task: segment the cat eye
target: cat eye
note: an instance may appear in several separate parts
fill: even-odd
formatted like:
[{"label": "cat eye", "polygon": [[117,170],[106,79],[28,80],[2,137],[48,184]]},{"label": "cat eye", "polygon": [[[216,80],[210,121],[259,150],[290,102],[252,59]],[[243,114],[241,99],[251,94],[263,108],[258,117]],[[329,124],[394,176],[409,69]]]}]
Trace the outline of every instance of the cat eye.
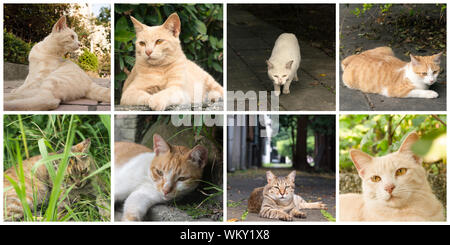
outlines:
[{"label": "cat eye", "polygon": [[144,46],[145,46],[145,42],[144,41],[140,41],[139,44],[139,45]]},{"label": "cat eye", "polygon": [[71,38],[74,39],[76,37],[73,35],[71,35]]},{"label": "cat eye", "polygon": [[371,177],[371,179],[372,182],[377,182],[381,181],[381,177],[379,176],[375,176],[377,175]]},{"label": "cat eye", "polygon": [[182,181],[181,182],[186,180],[189,178],[185,177],[180,177],[176,180],[178,181]]},{"label": "cat eye", "polygon": [[282,77],[285,78],[283,77],[287,77],[287,75],[283,75]]},{"label": "cat eye", "polygon": [[161,44],[164,40],[163,39],[159,39],[157,40],[156,40],[155,44],[157,45]]},{"label": "cat eye", "polygon": [[428,73],[426,72],[422,72],[421,75],[423,76],[427,76]]},{"label": "cat eye", "polygon": [[395,173],[395,176],[399,176],[404,175],[407,171],[407,169],[405,168],[399,168],[401,169],[397,169]]},{"label": "cat eye", "polygon": [[163,172],[159,170],[156,170],[156,172],[159,176],[163,176]]}]

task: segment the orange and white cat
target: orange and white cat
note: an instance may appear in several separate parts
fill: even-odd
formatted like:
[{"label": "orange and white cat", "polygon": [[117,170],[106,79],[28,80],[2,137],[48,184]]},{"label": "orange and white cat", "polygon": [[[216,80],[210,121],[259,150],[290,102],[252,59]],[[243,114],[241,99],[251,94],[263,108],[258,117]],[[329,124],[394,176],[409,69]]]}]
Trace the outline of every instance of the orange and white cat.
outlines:
[{"label": "orange and white cat", "polygon": [[29,55],[29,73],[23,85],[8,94],[5,94],[4,101],[4,109],[16,111],[36,111],[56,109],[61,102],[75,100],[85,97],[93,100],[106,102],[110,102],[110,89],[99,86],[77,65],[71,61],[63,58],[66,53],[77,50],[81,45],[75,32],[66,25],[66,17],[62,16],[53,27],[52,32],[42,41],[34,45]]},{"label": "orange and white cat", "polygon": [[207,99],[213,101],[223,98],[223,89],[221,85],[215,81],[213,77],[193,62],[187,59],[181,47],[179,37],[181,30],[181,23],[177,14],[173,13],[161,26],[148,26],[131,17],[136,33],[136,63],[124,84],[120,105],[147,105],[153,110],[165,110],[168,106],[195,103],[200,103]]},{"label": "orange and white cat", "polygon": [[387,47],[379,47],[354,55],[352,55],[344,59],[341,64],[343,71],[342,79],[344,84],[351,89],[356,89],[366,93],[375,93],[390,97],[438,98],[438,93],[427,88],[437,81],[440,70],[440,59],[443,52],[430,56],[416,56],[410,55],[411,61],[408,63],[396,58],[391,48]]},{"label": "orange and white cat", "polygon": [[169,145],[160,135],[154,134],[153,139],[154,151],[144,146],[138,144],[126,142],[115,142],[115,202],[124,202],[122,221],[141,221],[147,212],[153,205],[166,202],[190,192],[197,187],[201,178],[207,161],[208,151],[204,146],[197,145],[192,149],[182,146]]},{"label": "orange and white cat", "polygon": [[427,173],[422,166],[422,159],[414,154],[410,147],[419,139],[417,133],[410,133],[403,142],[398,151],[381,157],[373,157],[359,150],[350,150],[350,156],[355,166],[362,181],[363,194],[353,193],[340,195],[340,221],[445,221],[444,210],[443,206],[433,193],[430,185],[427,180]]}]

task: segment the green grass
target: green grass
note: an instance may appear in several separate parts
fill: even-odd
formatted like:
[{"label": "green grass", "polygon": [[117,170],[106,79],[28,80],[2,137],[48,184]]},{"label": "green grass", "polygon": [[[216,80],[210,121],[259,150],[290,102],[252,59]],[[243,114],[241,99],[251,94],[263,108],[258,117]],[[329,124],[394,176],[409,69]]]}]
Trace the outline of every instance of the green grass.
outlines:
[{"label": "green grass", "polygon": [[[91,139],[90,155],[94,158],[97,170],[84,179],[96,177],[102,185],[94,186],[100,196],[108,202],[110,198],[110,115],[4,115],[4,170],[14,166],[18,174],[19,178],[17,182],[6,176],[12,185],[21,200],[24,211],[24,221],[94,221],[109,220],[109,217],[102,217],[94,200],[81,200],[70,207],[66,206],[65,212],[57,213],[57,206],[66,197],[71,188],[61,191],[64,179],[64,173],[67,166],[71,146],[87,138]],[[25,202],[25,178],[28,174],[32,175],[39,164],[45,164],[51,180],[51,192],[47,201],[39,207],[35,202],[31,208]],[[33,166],[32,173],[24,173],[22,163],[23,159],[38,155],[44,157]],[[57,171],[50,163],[55,160],[62,160]],[[63,150],[62,154],[51,154],[59,150]],[[104,207],[108,212],[110,207]]]}]

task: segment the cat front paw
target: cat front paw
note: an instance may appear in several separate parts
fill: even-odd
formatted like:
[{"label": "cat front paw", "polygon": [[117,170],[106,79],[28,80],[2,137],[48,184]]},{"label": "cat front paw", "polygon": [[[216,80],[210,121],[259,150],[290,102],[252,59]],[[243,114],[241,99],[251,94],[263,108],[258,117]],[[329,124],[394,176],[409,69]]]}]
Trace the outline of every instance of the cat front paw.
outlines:
[{"label": "cat front paw", "polygon": [[299,211],[301,210],[294,209],[291,211],[291,215],[298,218],[306,218],[306,213]]},{"label": "cat front paw", "polygon": [[318,209],[322,209],[327,210],[328,209],[326,204],[322,203],[323,202],[319,202],[317,203]]},{"label": "cat front paw", "polygon": [[293,221],[293,216],[284,212],[280,212],[279,215],[279,220],[288,221]]},{"label": "cat front paw", "polygon": [[223,97],[221,93],[216,91],[211,91],[207,93],[209,94],[208,95],[207,97],[208,101],[216,102],[220,100]]},{"label": "cat front paw", "polygon": [[279,91],[274,91],[275,96],[280,96],[281,92]]},{"label": "cat front paw", "polygon": [[284,89],[283,87],[283,94],[290,94],[290,90],[288,89]]},{"label": "cat front paw", "polygon": [[436,98],[440,95],[438,93],[432,90],[426,90],[426,93],[424,93],[424,97],[427,98]]},{"label": "cat front paw", "polygon": [[148,99],[148,106],[154,111],[164,111],[166,109],[167,105],[162,101],[156,100],[158,99],[153,96]]}]

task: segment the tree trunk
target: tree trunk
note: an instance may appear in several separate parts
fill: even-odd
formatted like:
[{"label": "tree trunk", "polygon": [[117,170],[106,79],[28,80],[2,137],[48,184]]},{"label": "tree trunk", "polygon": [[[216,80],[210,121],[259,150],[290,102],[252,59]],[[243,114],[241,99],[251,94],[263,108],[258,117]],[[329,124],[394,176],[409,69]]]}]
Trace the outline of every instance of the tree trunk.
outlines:
[{"label": "tree trunk", "polygon": [[312,169],[308,163],[307,162],[307,130],[308,120],[307,116],[299,116],[298,121],[297,119],[296,151],[296,159],[294,159],[293,165],[296,170],[305,171],[311,171]]}]

